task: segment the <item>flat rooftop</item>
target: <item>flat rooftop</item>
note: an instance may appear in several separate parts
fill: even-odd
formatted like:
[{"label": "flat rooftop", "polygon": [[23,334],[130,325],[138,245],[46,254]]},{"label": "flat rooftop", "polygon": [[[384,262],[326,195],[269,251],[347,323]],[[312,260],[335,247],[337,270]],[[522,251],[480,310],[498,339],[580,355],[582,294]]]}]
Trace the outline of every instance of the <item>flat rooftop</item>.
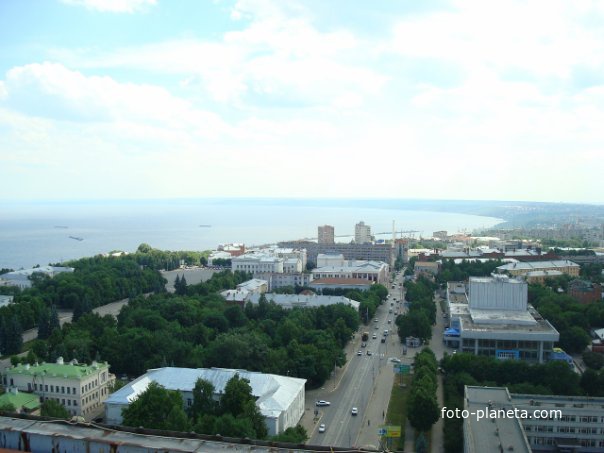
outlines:
[{"label": "flat rooftop", "polygon": [[450,310],[451,318],[459,318],[461,338],[475,338],[508,340],[515,338],[533,341],[558,341],[559,333],[547,320],[543,319],[535,309],[529,305],[529,310],[525,312],[492,310],[472,310],[465,304],[450,304]]},{"label": "flat rooftop", "polygon": [[464,420],[465,452],[488,452],[509,451],[530,453],[531,449],[520,420],[516,418],[483,418],[477,421],[476,412],[480,410],[485,411],[489,408],[496,409],[514,409],[507,388],[465,386],[465,407],[470,413],[470,417]]}]

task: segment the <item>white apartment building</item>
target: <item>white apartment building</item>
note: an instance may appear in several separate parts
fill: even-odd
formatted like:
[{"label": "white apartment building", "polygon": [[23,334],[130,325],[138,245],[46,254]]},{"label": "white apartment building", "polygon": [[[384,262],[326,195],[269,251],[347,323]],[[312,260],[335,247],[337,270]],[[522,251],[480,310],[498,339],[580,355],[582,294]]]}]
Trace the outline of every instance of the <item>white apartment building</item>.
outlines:
[{"label": "white apartment building", "polygon": [[371,226],[367,225],[362,221],[361,221],[355,225],[355,243],[357,244],[372,243],[371,230]]},{"label": "white apartment building", "polygon": [[5,370],[3,374],[3,384],[7,387],[14,387],[21,391],[30,392],[40,396],[41,403],[48,399],[56,400],[67,409],[71,415],[86,417],[97,413],[103,403],[108,396],[110,388],[115,383],[115,376],[109,372],[109,366],[106,362],[102,363],[93,362],[91,365],[79,364],[75,360],[65,364],[60,356],[55,363],[45,363],[32,365],[22,364]]}]

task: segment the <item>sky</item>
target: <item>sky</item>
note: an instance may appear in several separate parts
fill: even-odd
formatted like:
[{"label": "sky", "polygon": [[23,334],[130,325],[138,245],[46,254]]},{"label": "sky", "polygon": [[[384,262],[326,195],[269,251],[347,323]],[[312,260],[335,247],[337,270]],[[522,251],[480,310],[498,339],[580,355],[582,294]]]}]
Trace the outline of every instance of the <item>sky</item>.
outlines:
[{"label": "sky", "polygon": [[604,201],[604,2],[582,1],[485,1],[343,0],[3,0],[0,7],[0,201],[232,197],[387,198],[506,200],[600,203]]}]

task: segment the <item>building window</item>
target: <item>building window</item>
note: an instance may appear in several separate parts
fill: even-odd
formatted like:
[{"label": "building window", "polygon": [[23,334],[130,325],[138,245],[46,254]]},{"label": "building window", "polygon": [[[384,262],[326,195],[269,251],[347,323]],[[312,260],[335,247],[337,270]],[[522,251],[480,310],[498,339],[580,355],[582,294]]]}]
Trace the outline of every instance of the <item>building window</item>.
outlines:
[{"label": "building window", "polygon": [[63,393],[64,395],[65,391],[65,387],[63,386],[61,386],[61,393]]},{"label": "building window", "polygon": [[45,391],[48,392],[48,385],[45,385]]},{"label": "building window", "polygon": [[50,392],[53,393],[54,391],[54,387],[52,384],[50,387]]},{"label": "building window", "polygon": [[76,393],[76,389],[74,386],[72,389],[74,396]]},{"label": "building window", "polygon": [[67,387],[67,394],[70,394],[70,387]]}]

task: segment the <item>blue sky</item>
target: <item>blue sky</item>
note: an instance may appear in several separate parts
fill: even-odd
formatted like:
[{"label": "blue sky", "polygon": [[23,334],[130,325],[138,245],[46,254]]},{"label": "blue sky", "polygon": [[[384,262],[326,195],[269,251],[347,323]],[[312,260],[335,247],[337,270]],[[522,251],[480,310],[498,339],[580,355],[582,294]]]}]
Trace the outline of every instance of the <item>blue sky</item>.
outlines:
[{"label": "blue sky", "polygon": [[602,165],[604,150],[604,6],[599,2],[534,1],[528,2],[306,0],[177,0],[9,0],[0,2],[0,177],[4,184],[0,200],[208,197],[325,197],[475,199],[581,202],[603,202]]}]

